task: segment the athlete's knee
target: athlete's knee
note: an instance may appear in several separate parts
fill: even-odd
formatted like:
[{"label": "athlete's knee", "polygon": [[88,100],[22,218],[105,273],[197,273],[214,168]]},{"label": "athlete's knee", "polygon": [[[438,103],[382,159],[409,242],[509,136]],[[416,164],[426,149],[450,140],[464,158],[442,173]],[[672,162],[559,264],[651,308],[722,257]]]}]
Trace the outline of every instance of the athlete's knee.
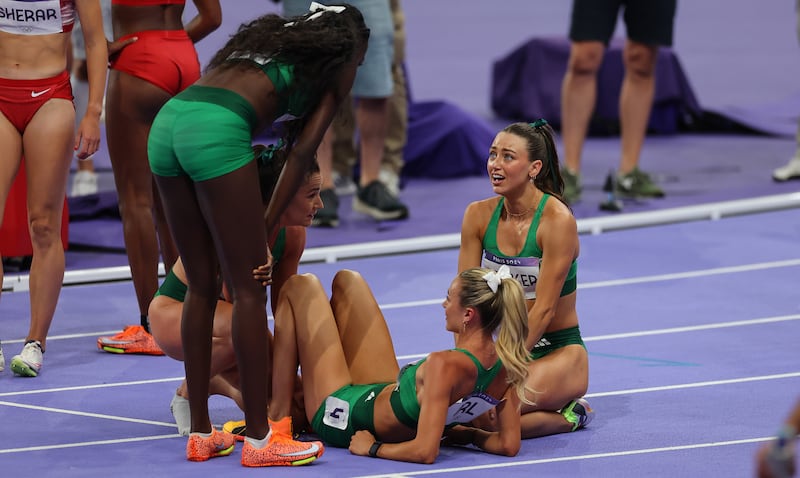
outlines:
[{"label": "athlete's knee", "polygon": [[623,57],[626,73],[634,75],[634,77],[645,78],[649,78],[654,77],[658,50],[656,47],[635,42],[629,42],[624,49]]},{"label": "athlete's knee", "polygon": [[332,291],[333,295],[337,295],[345,291],[354,286],[364,284],[363,276],[360,273],[353,270],[343,269],[336,273],[332,285]]},{"label": "athlete's knee", "polygon": [[60,223],[57,219],[54,214],[46,214],[41,216],[37,215],[30,218],[29,228],[32,245],[37,248],[48,248],[60,243]]},{"label": "athlete's knee", "polygon": [[301,297],[306,296],[308,290],[324,290],[321,283],[316,275],[309,273],[302,274],[297,274],[290,277],[281,289],[280,296],[293,297],[297,295]]},{"label": "athlete's knee", "polygon": [[573,44],[568,61],[568,72],[573,75],[580,76],[592,76],[596,75],[602,63],[604,52],[604,48],[601,42],[578,42]]},{"label": "athlete's knee", "polygon": [[118,208],[123,217],[127,214],[139,213],[148,215],[148,219],[152,221],[152,213],[154,206],[153,196],[151,191],[138,191],[133,188],[125,188],[119,196],[118,201]]}]

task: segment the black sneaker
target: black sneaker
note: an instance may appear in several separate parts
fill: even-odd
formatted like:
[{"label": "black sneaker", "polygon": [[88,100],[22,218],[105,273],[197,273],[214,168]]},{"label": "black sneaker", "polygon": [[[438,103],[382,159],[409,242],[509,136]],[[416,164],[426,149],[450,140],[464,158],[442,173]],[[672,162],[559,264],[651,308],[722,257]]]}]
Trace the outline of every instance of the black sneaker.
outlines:
[{"label": "black sneaker", "polygon": [[333,188],[321,190],[320,197],[323,202],[323,208],[318,210],[312,222],[312,226],[329,227],[338,227],[339,223],[338,211],[339,199]]},{"label": "black sneaker", "polygon": [[359,189],[353,203],[353,210],[366,214],[377,220],[406,219],[409,215],[407,206],[401,203],[396,197],[391,194],[386,186],[378,180],[374,180],[365,187]]},{"label": "black sneaker", "polygon": [[652,179],[650,175],[636,168],[629,173],[622,175],[618,175],[617,180],[617,194],[626,198],[641,198],[646,197],[661,198],[665,196],[664,192]]}]

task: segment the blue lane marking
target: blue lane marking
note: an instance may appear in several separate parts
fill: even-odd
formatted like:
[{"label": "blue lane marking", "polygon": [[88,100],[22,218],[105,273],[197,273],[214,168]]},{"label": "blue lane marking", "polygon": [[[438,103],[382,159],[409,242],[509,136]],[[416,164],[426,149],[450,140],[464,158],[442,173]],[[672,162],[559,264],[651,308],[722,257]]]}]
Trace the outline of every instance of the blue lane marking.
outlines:
[{"label": "blue lane marking", "polygon": [[643,357],[631,356],[612,354],[589,352],[589,355],[603,357],[620,359],[641,362],[640,365],[650,367],[667,366],[688,367],[699,366],[700,364],[689,362],[683,362]]}]

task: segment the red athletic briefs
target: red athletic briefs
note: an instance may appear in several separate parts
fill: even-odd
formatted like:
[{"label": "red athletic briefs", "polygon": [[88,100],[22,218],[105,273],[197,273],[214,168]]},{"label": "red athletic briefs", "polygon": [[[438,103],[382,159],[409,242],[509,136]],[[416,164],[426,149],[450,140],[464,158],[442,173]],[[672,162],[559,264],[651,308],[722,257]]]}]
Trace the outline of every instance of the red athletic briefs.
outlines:
[{"label": "red athletic briefs", "polygon": [[200,78],[200,65],[194,45],[185,30],[148,30],[121,37],[120,41],[133,37],[138,37],[136,41],[126,46],[111,60],[110,68],[121,71],[154,84],[174,96]]},{"label": "red athletic briefs", "polygon": [[54,77],[34,80],[17,80],[0,78],[0,111],[18,130],[22,134],[34,115],[42,105],[52,98],[58,98],[73,101],[69,73],[66,71]]}]

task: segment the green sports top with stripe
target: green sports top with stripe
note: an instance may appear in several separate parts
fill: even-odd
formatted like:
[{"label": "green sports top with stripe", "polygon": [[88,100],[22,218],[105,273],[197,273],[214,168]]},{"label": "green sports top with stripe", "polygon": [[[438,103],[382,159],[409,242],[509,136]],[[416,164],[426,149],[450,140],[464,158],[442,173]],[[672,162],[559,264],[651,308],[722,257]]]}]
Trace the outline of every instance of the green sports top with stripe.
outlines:
[{"label": "green sports top with stripe", "polygon": [[[470,394],[449,407],[447,416],[446,425],[450,426],[461,423],[466,423],[498,404],[498,400],[484,393],[486,389],[502,368],[502,362],[498,359],[491,368],[486,369],[472,353],[464,349],[455,348],[451,350],[466,354],[473,362],[477,368],[478,374],[474,389]],[[420,365],[425,362],[426,357],[418,361],[408,364],[401,369],[396,386],[390,396],[390,403],[394,414],[400,422],[411,428],[416,428],[420,413],[420,405],[417,399],[416,380],[416,372]]]},{"label": "green sports top with stripe", "polygon": [[278,118],[273,121],[277,122],[288,121],[302,117],[307,113],[309,98],[300,91],[293,91],[288,96],[283,94],[292,88],[295,78],[293,65],[285,63],[273,57],[259,54],[241,54],[235,52],[228,57],[226,61],[249,61],[256,64],[269,78],[279,96]]},{"label": "green sports top with stripe", "polygon": [[[505,198],[501,198],[492,215],[482,241],[483,248],[482,267],[497,271],[503,265],[507,265],[513,277],[519,281],[523,287],[526,299],[536,299],[536,285],[538,280],[541,261],[543,253],[536,242],[536,234],[545,204],[550,195],[544,194],[538,205],[521,252],[515,256],[509,256],[502,253],[497,244],[497,230],[504,203]],[[577,262],[573,260],[560,295],[565,296],[575,291],[577,287]]]}]

